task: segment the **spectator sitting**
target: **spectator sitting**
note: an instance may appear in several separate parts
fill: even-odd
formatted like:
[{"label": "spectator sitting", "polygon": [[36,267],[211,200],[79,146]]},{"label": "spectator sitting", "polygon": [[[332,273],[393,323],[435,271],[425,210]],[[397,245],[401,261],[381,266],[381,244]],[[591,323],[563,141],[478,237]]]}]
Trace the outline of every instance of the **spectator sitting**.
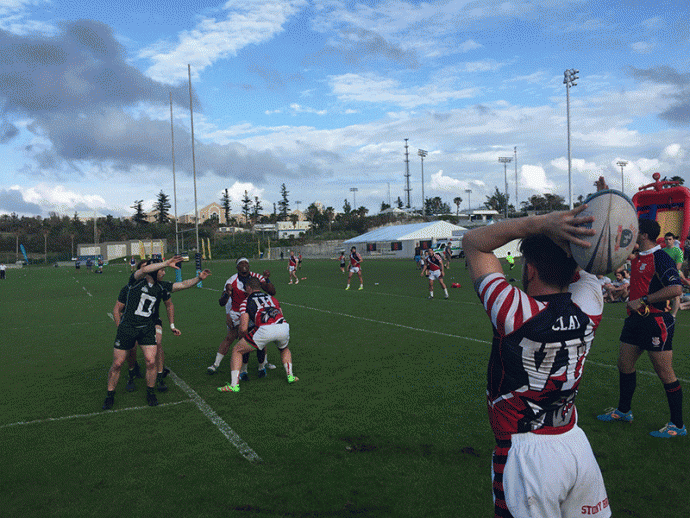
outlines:
[{"label": "spectator sitting", "polygon": [[616,280],[609,285],[605,286],[604,300],[607,302],[623,302],[627,300],[628,296],[630,282],[627,276],[627,270],[618,270],[615,274]]}]

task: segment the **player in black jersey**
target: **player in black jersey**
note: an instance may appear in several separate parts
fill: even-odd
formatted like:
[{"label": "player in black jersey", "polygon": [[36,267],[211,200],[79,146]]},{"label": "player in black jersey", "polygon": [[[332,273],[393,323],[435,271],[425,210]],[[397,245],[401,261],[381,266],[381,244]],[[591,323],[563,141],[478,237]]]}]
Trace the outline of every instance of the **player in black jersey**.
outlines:
[{"label": "player in black jersey", "polygon": [[114,401],[115,389],[119,380],[121,368],[127,357],[128,352],[138,342],[143,352],[146,362],[147,403],[155,407],[158,403],[154,390],[156,381],[156,325],[155,311],[166,290],[171,293],[192,287],[212,273],[208,270],[202,271],[194,278],[179,282],[158,281],[158,270],[168,267],[179,269],[178,263],[182,261],[182,256],[175,256],[165,261],[150,260],[130,276],[121,322],[118,326],[114,347],[113,360],[108,376],[108,392],[102,408],[106,410],[112,408]]}]

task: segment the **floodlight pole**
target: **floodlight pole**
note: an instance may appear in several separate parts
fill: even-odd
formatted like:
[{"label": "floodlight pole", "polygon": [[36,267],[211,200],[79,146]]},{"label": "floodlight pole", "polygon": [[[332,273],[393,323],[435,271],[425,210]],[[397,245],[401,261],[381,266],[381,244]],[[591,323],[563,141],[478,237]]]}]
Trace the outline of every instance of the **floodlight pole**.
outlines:
[{"label": "floodlight pole", "polygon": [[411,192],[410,183],[409,161],[408,140],[406,137],[405,142],[405,157],[406,171],[405,175],[406,181],[406,189],[405,187],[406,195],[406,208],[411,208],[410,199],[410,190]]},{"label": "floodlight pole", "polygon": [[563,83],[566,85],[567,103],[567,135],[568,157],[568,186],[569,208],[573,209],[572,187],[571,168],[571,141],[570,126],[569,91],[571,87],[577,85],[576,81],[579,77],[575,74],[579,73],[579,70],[573,69],[569,69],[564,72],[564,79]]},{"label": "floodlight pole", "polygon": [[358,188],[354,187],[353,187],[349,189],[351,190],[349,191],[353,192],[353,208],[351,209],[355,210],[357,209],[356,204],[356,193],[358,190]]},{"label": "floodlight pole", "polygon": [[622,160],[621,160],[617,162],[617,165],[620,166],[621,170],[621,192],[624,193],[624,168],[628,163],[628,161]]},{"label": "floodlight pole", "polygon": [[424,159],[428,154],[427,150],[418,149],[418,154],[421,159],[421,171],[422,193],[422,216],[424,216],[426,212],[425,198],[424,189],[424,172],[423,163]]},{"label": "floodlight pole", "polygon": [[514,146],[514,155],[515,177],[515,191],[516,195],[515,200],[515,204],[516,210],[517,210],[519,206],[518,197],[518,180],[517,159],[517,148],[518,147]]},{"label": "floodlight pole", "polygon": [[508,193],[507,170],[507,164],[512,161],[512,157],[499,157],[498,160],[499,162],[504,164],[505,189],[505,217],[507,220],[508,214]]},{"label": "floodlight pole", "polygon": [[177,207],[176,184],[175,158],[174,139],[173,112],[172,98],[172,94],[173,93],[169,92],[170,107],[171,129],[172,162],[173,181],[174,195],[174,210],[175,224],[176,246],[176,255],[180,254],[179,241],[178,224]]},{"label": "floodlight pole", "polygon": [[465,189],[466,194],[467,192],[468,198],[468,215],[471,222],[471,216],[470,212],[471,208],[470,195],[471,197],[472,190],[468,188],[469,189]]}]

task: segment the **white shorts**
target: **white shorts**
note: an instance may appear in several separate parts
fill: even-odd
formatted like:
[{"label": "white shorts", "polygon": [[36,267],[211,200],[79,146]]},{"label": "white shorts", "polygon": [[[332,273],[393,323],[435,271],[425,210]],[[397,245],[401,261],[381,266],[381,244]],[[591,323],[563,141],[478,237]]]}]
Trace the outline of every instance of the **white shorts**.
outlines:
[{"label": "white shorts", "polygon": [[353,273],[358,273],[360,271],[360,267],[356,266],[351,266],[349,269],[350,272]]},{"label": "white shorts", "polygon": [[[529,433],[513,434],[503,474],[503,489],[507,507],[514,518],[540,518],[593,516],[597,518],[609,518],[611,513],[602,475],[585,433],[576,425],[572,430],[558,435],[549,435]],[[492,477],[495,489],[494,471],[492,462]]]},{"label": "white shorts", "polygon": [[295,266],[290,265],[289,268],[289,272],[291,272],[295,271]]},{"label": "white shorts", "polygon": [[[240,321],[240,314],[238,311],[234,311],[228,308],[232,308],[230,304],[229,304],[227,305],[226,306],[226,313],[230,318],[231,323],[232,321],[232,327],[237,328],[235,327],[239,327]],[[230,330],[230,326],[228,326],[229,331]]]},{"label": "white shorts", "polygon": [[261,326],[253,333],[251,337],[257,349],[262,350],[270,343],[275,342],[279,349],[281,350],[288,346],[289,340],[289,324],[286,322],[278,324],[272,324]]},{"label": "white shorts", "polygon": [[428,276],[429,280],[441,279],[441,270],[436,270],[434,271],[430,270]]}]

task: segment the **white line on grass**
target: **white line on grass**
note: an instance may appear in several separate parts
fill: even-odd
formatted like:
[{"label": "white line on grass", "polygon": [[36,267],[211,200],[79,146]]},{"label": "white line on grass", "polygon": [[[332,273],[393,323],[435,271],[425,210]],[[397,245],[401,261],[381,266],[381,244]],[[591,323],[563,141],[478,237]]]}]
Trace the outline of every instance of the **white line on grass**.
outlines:
[{"label": "white line on grass", "polygon": [[175,384],[185,392],[197,406],[200,410],[238,450],[243,457],[252,462],[262,462],[262,460],[254,451],[198,394],[175,374],[171,371],[169,375]]},{"label": "white line on grass", "polygon": [[[490,341],[452,334],[427,329],[417,328],[396,323],[381,321],[359,316],[350,315],[345,313],[326,310],[290,303],[282,303],[285,305],[324,313],[338,316],[342,316],[378,324],[382,324],[420,332],[427,334],[433,334],[491,345]],[[610,369],[617,369],[617,367],[607,364],[598,362],[591,360],[587,360],[587,363]],[[637,370],[641,374],[656,377],[656,373],[642,370]],[[678,380],[690,384],[690,380],[678,377]]]},{"label": "white line on grass", "polygon": [[[0,429],[18,426],[44,423],[82,418],[99,416],[114,413],[124,412],[136,410],[144,410],[150,408],[148,405],[146,406],[141,406],[112,410],[89,413],[90,414],[81,414],[66,416],[51,418],[40,419],[31,421],[24,421],[0,425]],[[183,403],[193,402],[193,399],[182,400],[182,401],[166,403],[158,405],[160,407],[177,405]]]}]

